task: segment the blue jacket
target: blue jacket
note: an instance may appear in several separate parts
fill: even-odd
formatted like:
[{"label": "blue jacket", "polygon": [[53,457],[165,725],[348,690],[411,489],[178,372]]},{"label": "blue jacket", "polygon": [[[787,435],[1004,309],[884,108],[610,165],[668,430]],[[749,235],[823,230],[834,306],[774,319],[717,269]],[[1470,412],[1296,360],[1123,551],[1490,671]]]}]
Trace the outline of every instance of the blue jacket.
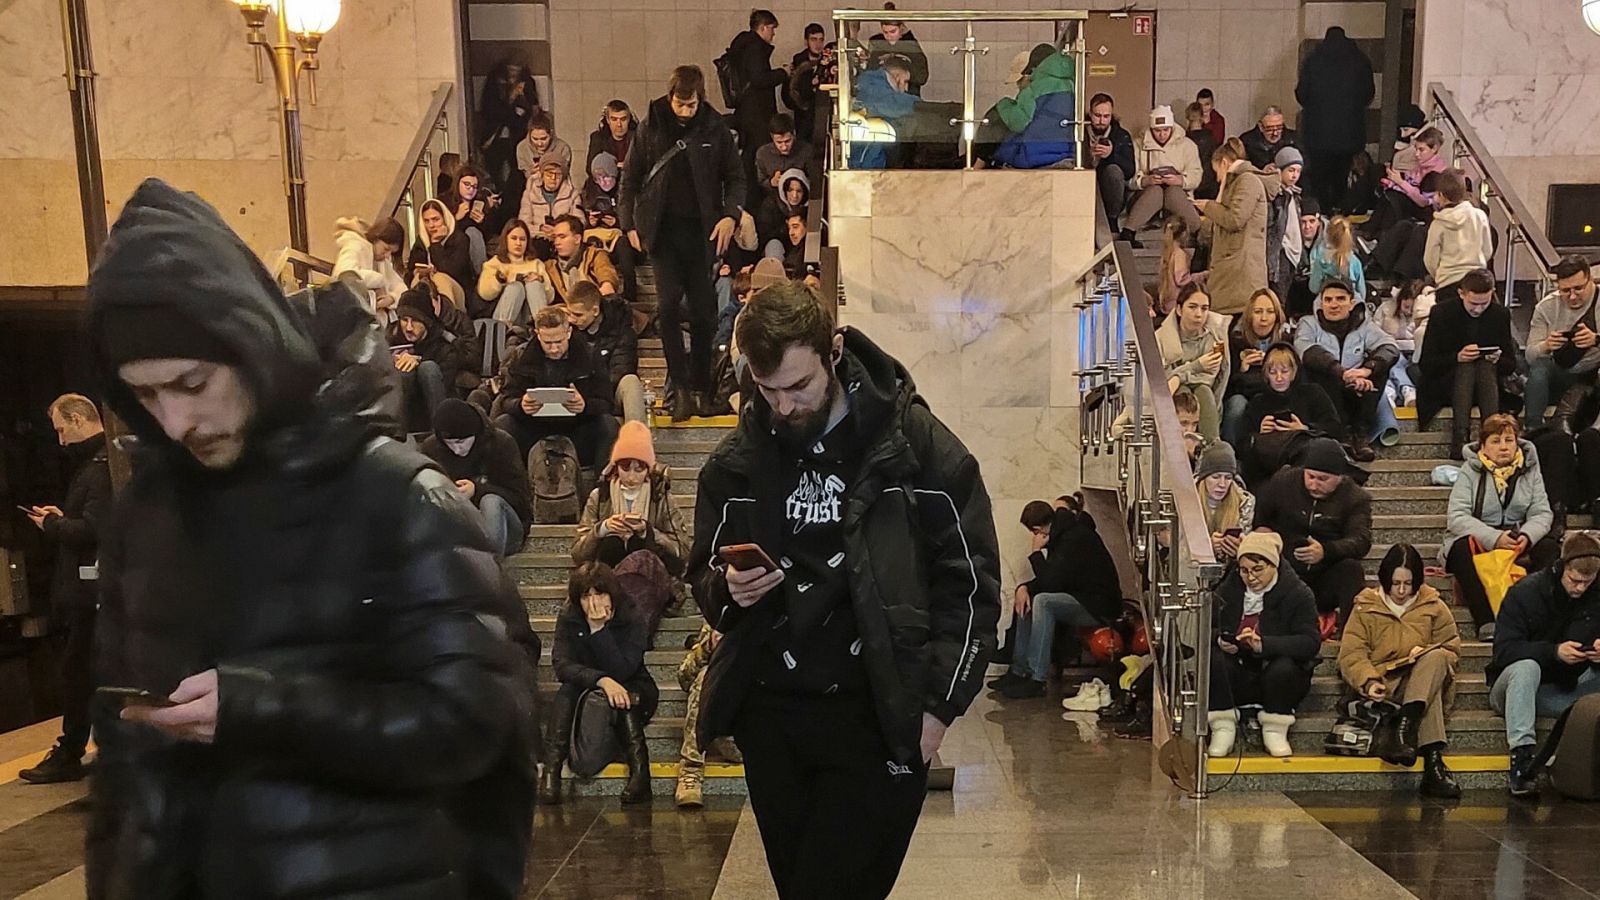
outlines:
[{"label": "blue jacket", "polygon": [[[870,69],[860,74],[854,87],[855,93],[853,107],[871,117],[883,118],[890,121],[912,115],[917,98],[910,94],[898,91],[890,84],[887,71],[882,69]],[[885,167],[888,157],[882,145],[874,143],[854,142],[851,147],[850,168],[872,169]]]},{"label": "blue jacket", "polygon": [[996,163],[1015,168],[1031,169],[1048,167],[1065,159],[1072,158],[1075,150],[1073,129],[1071,124],[1074,117],[1074,94],[1068,90],[1045,95],[1037,100],[1033,117],[1023,131],[1007,136],[993,155]]},{"label": "blue jacket", "polygon": [[1309,286],[1314,296],[1319,294],[1325,283],[1330,280],[1339,280],[1348,283],[1352,289],[1357,303],[1365,303],[1368,295],[1363,266],[1356,253],[1352,252],[1349,258],[1349,272],[1340,271],[1334,262],[1332,253],[1319,236],[1318,242],[1311,252],[1311,264],[1309,278]]},{"label": "blue jacket", "polygon": [[1399,350],[1395,339],[1366,317],[1364,305],[1356,304],[1350,313],[1348,330],[1342,338],[1327,326],[1320,312],[1302,318],[1297,326],[1293,343],[1305,369],[1334,378],[1340,377],[1346,368],[1371,368],[1371,381],[1380,386],[1399,357]]}]

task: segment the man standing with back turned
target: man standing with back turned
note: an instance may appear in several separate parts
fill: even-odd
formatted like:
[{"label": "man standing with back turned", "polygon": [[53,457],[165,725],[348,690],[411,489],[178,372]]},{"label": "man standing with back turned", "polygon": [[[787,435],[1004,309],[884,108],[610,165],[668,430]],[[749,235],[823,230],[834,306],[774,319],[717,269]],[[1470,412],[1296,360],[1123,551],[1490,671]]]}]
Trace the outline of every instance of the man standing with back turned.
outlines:
[{"label": "man standing with back turned", "polygon": [[365,896],[511,900],[520,893],[532,815],[532,673],[520,640],[532,644],[527,621],[473,510],[453,482],[418,454],[382,437],[382,370],[365,361],[385,356],[376,324],[360,308],[342,285],[292,306],[251,251],[204,201],[152,179],[141,185],[121,212],[89,281],[88,338],[103,396],[140,441],[134,472],[102,537],[97,671],[104,696],[96,700],[95,732],[100,751],[86,854],[89,898],[255,898]]},{"label": "man standing with back turned", "polygon": [[736,324],[736,337],[757,386],[751,411],[701,470],[690,572],[703,613],[723,638],[706,671],[697,737],[704,748],[716,736],[732,734],[744,754],[748,787],[777,891],[782,898],[884,898],[893,887],[920,812],[931,758],[949,726],[977,694],[993,647],[998,610],[997,544],[989,500],[975,459],[924,405],[904,367],[853,329],[835,330],[830,314],[808,287],[791,281],[763,289],[752,298]]}]

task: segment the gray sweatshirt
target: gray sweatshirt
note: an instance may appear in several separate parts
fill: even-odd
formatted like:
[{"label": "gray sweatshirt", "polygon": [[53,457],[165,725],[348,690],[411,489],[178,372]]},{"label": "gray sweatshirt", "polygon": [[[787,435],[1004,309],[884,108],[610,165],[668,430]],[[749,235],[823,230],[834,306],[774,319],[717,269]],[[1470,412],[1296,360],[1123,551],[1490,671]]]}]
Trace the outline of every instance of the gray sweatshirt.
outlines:
[{"label": "gray sweatshirt", "polygon": [[[1552,331],[1571,331],[1584,316],[1594,301],[1575,310],[1570,308],[1558,292],[1552,292],[1544,297],[1536,306],[1530,324],[1526,355],[1530,362],[1550,355],[1544,346],[1544,341]],[[1600,342],[1588,351],[1571,371],[1580,373],[1594,371],[1600,367]],[[1600,300],[1599,294],[1594,300]]]}]

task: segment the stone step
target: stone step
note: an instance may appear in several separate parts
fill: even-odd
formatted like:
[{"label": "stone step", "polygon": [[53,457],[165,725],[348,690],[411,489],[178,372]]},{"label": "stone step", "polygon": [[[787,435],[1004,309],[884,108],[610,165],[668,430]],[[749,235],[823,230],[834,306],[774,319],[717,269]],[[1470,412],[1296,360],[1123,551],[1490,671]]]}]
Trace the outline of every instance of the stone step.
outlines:
[{"label": "stone step", "polygon": [[[1449,750],[1454,753],[1506,752],[1504,719],[1493,712],[1485,710],[1458,710],[1448,717],[1446,727]],[[1329,711],[1296,716],[1297,720],[1290,730],[1290,743],[1295,753],[1313,755],[1323,753],[1324,740],[1336,720],[1336,715]],[[1539,734],[1544,735],[1553,723],[1554,719],[1540,719],[1538,723]],[[1252,751],[1263,756],[1254,740],[1245,753]]]},{"label": "stone step", "polygon": [[[1335,707],[1346,694],[1347,686],[1339,674],[1314,675],[1310,693],[1298,710],[1308,714],[1335,711]],[[1484,711],[1489,709],[1488,699],[1489,689],[1482,672],[1461,672],[1456,674],[1454,701],[1450,712]]]},{"label": "stone step", "polygon": [[1369,463],[1360,464],[1362,468],[1369,472],[1367,487],[1419,487],[1431,485],[1430,477],[1432,471],[1436,466],[1450,461],[1442,459],[1422,459],[1382,458]]},{"label": "stone step", "polygon": [[[692,638],[698,635],[703,621],[698,615],[665,616],[659,624],[657,632],[657,646],[662,649],[684,647],[684,637]],[[555,615],[530,616],[530,625],[534,632],[542,636],[554,634],[556,619]]]},{"label": "stone step", "polygon": [[[1373,515],[1373,543],[1391,544],[1402,542],[1408,542],[1419,545],[1424,542],[1441,542],[1445,529],[1444,517],[1440,514],[1409,514],[1405,515]],[[1574,529],[1588,529],[1594,526],[1594,517],[1586,514],[1568,516],[1568,527]]]},{"label": "stone step", "polygon": [[[614,763],[593,778],[580,778],[567,771],[563,784],[563,797],[592,797],[613,798],[619,795],[628,773],[625,764]],[[725,765],[712,763],[705,769],[702,793],[706,796],[744,796],[747,792],[742,765]],[[677,752],[673,752],[668,757],[659,758],[652,752],[651,779],[652,793],[658,802],[670,801],[674,794],[679,765]],[[737,821],[737,809],[684,814],[717,815],[725,817],[731,829]],[[652,807],[645,804],[642,809],[648,812]],[[619,894],[618,896],[638,896],[631,894]]]},{"label": "stone step", "polygon": [[[735,431],[738,426],[731,424],[709,424],[714,423],[732,423],[738,421],[734,415],[709,419],[696,419],[686,423],[657,424],[652,430],[653,442],[658,451],[664,448],[687,444],[697,446],[709,444],[713,447]],[[674,470],[673,475],[675,482],[686,476],[692,476],[695,472]]]},{"label": "stone step", "polygon": [[1367,489],[1372,498],[1374,515],[1425,514],[1444,516],[1451,488],[1446,486],[1435,486],[1431,485],[1398,487],[1394,486],[1374,487],[1369,484]]}]

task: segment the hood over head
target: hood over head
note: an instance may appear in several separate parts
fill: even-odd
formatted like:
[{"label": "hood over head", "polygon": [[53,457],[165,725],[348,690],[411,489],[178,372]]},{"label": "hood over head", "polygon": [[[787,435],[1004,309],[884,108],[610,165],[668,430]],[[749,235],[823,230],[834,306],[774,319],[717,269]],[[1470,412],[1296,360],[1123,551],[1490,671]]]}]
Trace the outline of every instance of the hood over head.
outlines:
[{"label": "hood over head", "polygon": [[[393,378],[376,322],[342,281],[287,298],[260,261],[205,200],[153,178],[141,183],[117,218],[89,278],[86,329],[96,378],[109,407],[127,423],[140,442],[182,465],[199,468],[190,453],[171,441],[116,371],[122,362],[173,352],[198,354],[178,357],[216,360],[238,368],[258,407],[247,440],[246,459],[268,459],[289,467],[302,467],[359,447],[382,428],[389,413],[382,401]],[[172,337],[150,336],[150,324],[175,329]]]},{"label": "hood over head", "polygon": [[1476,209],[1471,202],[1463,202],[1437,210],[1434,215],[1434,221],[1440,222],[1445,229],[1458,231],[1475,226],[1478,218]]},{"label": "hood over head", "polygon": [[455,217],[442,200],[433,199],[424,202],[418,212],[418,228],[420,237],[425,246],[432,243],[425,227],[420,226],[421,214],[431,208],[437,209],[443,217],[446,228],[446,236],[440,243],[448,240],[454,233],[456,229]]}]

